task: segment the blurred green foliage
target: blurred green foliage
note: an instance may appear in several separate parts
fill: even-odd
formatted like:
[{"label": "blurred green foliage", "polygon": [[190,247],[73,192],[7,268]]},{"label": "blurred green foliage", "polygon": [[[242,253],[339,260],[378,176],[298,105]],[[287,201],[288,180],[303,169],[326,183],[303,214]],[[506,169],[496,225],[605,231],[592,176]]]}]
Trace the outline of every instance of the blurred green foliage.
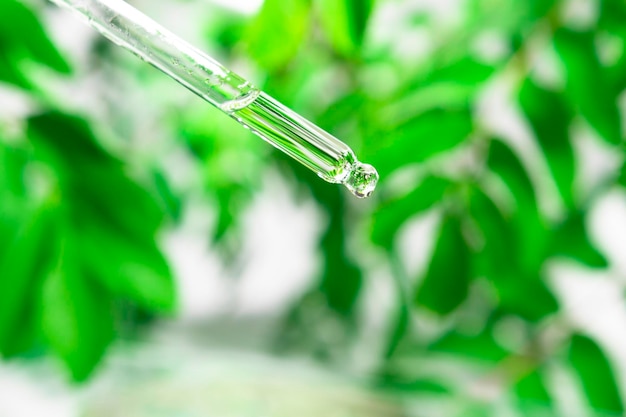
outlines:
[{"label": "blurred green foliage", "polygon": [[[425,373],[419,361],[454,360],[480,367],[479,378],[493,374],[524,414],[555,415],[555,389],[546,375],[554,366],[571,370],[590,408],[623,415],[623,392],[610,359],[596,339],[567,323],[546,272],[546,262],[564,256],[587,268],[607,268],[607,259],[593,244],[587,231],[589,209],[603,192],[626,184],[626,166],[584,191],[576,184],[581,169],[573,138],[581,126],[623,160],[623,112],[618,105],[626,86],[626,4],[621,0],[591,1],[598,14],[581,23],[567,18],[568,1],[470,0],[460,3],[460,22],[443,24],[433,14],[414,6],[400,12],[403,25],[391,28],[378,14],[407,4],[390,0],[266,0],[257,14],[249,18],[224,11],[207,29],[207,41],[228,58],[245,58],[258,69],[265,90],[349,143],[361,158],[378,167],[382,180],[373,199],[358,203],[343,190],[324,182],[267,146],[210,107],[176,112],[169,120],[182,146],[196,159],[203,178],[203,192],[215,204],[216,220],[211,240],[228,262],[236,262],[243,212],[260,188],[260,172],[275,166],[295,185],[297,198],[312,198],[327,217],[318,244],[321,261],[317,282],[286,314],[277,344],[283,349],[304,351],[327,360],[341,360],[360,330],[359,307],[370,254],[376,254],[391,272],[396,301],[377,369],[378,380],[386,387],[402,388],[416,394],[448,395],[459,391],[454,379]],[[47,347],[64,361],[76,381],[87,378],[122,325],[136,318],[173,312],[176,304],[174,280],[154,239],[164,219],[176,225],[186,198],[172,190],[166,176],[131,166],[132,157],[107,147],[88,111],[77,117],[53,103],[40,76],[43,66],[72,83],[70,66],[44,32],[37,12],[15,0],[1,1],[0,80],[38,104],[30,114],[0,124],[0,352],[7,358]],[[546,174],[542,176],[509,137],[489,127],[479,105],[485,91],[497,81],[507,83],[510,103],[530,132]],[[434,212],[437,218],[430,259],[417,277],[406,271],[398,238],[410,223]],[[516,350],[497,341],[498,327],[517,322],[522,338]],[[495,35],[499,44],[495,54],[476,52],[481,36]],[[548,186],[559,213],[546,213],[539,189]],[[414,34],[416,30],[426,38],[428,47],[396,48]],[[555,60],[557,78],[545,77],[539,65],[547,54]],[[374,32],[391,32],[393,42],[375,42]],[[325,331],[331,322],[342,330],[329,342]],[[422,320],[431,324],[436,330],[418,332]],[[469,319],[480,322],[468,331]],[[95,47],[92,54],[109,54]]]}]

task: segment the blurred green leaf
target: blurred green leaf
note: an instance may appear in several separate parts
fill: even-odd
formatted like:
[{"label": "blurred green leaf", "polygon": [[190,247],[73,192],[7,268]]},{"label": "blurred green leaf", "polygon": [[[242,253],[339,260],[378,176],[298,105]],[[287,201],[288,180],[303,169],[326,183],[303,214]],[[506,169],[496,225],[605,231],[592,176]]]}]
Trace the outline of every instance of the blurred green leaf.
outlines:
[{"label": "blurred green leaf", "polygon": [[618,93],[622,92],[626,87],[626,48],[623,46],[626,45],[626,27],[623,22],[626,21],[626,7],[621,0],[600,0],[600,13],[598,21],[598,30],[605,31],[618,42],[621,44],[621,51],[614,63],[608,65],[606,69],[606,77],[611,90]]},{"label": "blurred green leaf", "polygon": [[411,318],[411,310],[412,304],[410,300],[407,300],[407,293],[408,293],[405,282],[399,282],[403,277],[396,277],[396,292],[397,300],[394,313],[390,321],[391,323],[387,345],[385,349],[384,358],[387,360],[395,356],[406,336],[410,334]]},{"label": "blurred green leaf", "polygon": [[111,294],[132,300],[147,311],[158,312],[172,312],[175,308],[175,287],[170,271],[165,260],[156,246],[140,240],[135,240],[120,234],[113,233],[107,228],[100,226],[98,219],[91,218],[87,215],[80,219],[81,245],[78,250],[85,271],[100,282]]},{"label": "blurred green leaf", "polygon": [[3,23],[0,27],[0,49],[4,50],[13,55],[30,59],[45,65],[58,72],[66,74],[70,73],[70,67],[49,39],[42,26],[33,12],[25,5],[21,2],[14,0],[3,0],[0,4],[0,13],[3,17]]},{"label": "blurred green leaf", "polygon": [[538,141],[546,157],[547,162],[561,197],[568,208],[574,206],[573,188],[576,166],[573,149],[569,137],[569,126],[572,116],[571,112],[565,99],[561,94],[540,87],[528,78],[522,86],[519,96],[520,105],[535,134]]},{"label": "blurred green leaf", "polygon": [[[340,126],[347,121],[353,120],[360,115],[367,114],[367,109],[363,108],[366,103],[368,103],[367,99],[362,92],[358,91],[354,93],[343,96],[328,106],[324,108],[323,112],[317,116],[315,120],[319,126],[326,126],[330,127],[335,126]],[[313,77],[313,74],[308,75]]]},{"label": "blurred green leaf", "polygon": [[[147,242],[152,240],[163,219],[163,211],[153,196],[141,185],[129,177],[124,171],[124,167],[116,164],[111,166],[109,162],[93,163],[83,166],[76,165],[67,186],[67,191],[74,207],[75,215],[83,213],[93,213],[98,219],[106,222],[111,233],[115,233],[128,239]],[[63,123],[57,127],[63,128]]]},{"label": "blurred green leaf", "polygon": [[180,197],[175,193],[163,172],[157,170],[152,171],[153,181],[161,203],[165,210],[172,219],[176,221],[180,221],[182,214],[182,202]]},{"label": "blurred green leaf", "polygon": [[546,285],[546,278],[537,272],[533,275],[527,274],[516,274],[506,277],[498,282],[498,295],[500,299],[500,308],[509,313],[517,315],[528,321],[535,323],[552,314],[556,313],[559,309],[559,305],[553,293]]},{"label": "blurred green leaf", "polygon": [[113,337],[114,323],[113,309],[110,296],[81,270],[79,255],[75,250],[80,241],[65,240],[62,244],[58,267],[45,280],[42,298],[42,329],[48,343],[55,352],[65,363],[75,381],[83,381],[89,376],[101,359]]},{"label": "blurred green leaf", "polygon": [[203,26],[207,39],[216,42],[222,50],[224,54],[231,54],[241,41],[246,29],[247,20],[245,16],[241,14],[225,8],[214,9],[209,22]]},{"label": "blurred green leaf", "polygon": [[382,375],[377,383],[378,387],[384,390],[393,390],[393,392],[416,394],[422,393],[441,394],[451,394],[451,389],[442,382],[431,378],[405,378],[397,376],[398,371],[394,369],[392,375]]},{"label": "blurred green leaf", "polygon": [[424,179],[412,190],[407,194],[382,203],[373,214],[372,221],[373,219],[371,235],[372,242],[384,248],[391,249],[393,246],[395,236],[404,223],[412,217],[431,208],[441,202],[444,196],[446,189],[450,184],[447,180],[439,177],[429,176]]},{"label": "blurred green leaf", "polygon": [[610,361],[606,356],[602,349],[595,341],[588,337],[580,334],[575,334],[572,338],[568,354],[568,358],[576,373],[582,385],[590,405],[595,409],[599,411],[606,411],[620,414],[624,414],[624,406],[620,394],[620,390]]},{"label": "blurred green leaf", "polygon": [[446,57],[439,62],[432,63],[433,66],[430,71],[411,80],[409,84],[404,87],[408,92],[426,88],[435,85],[449,85],[453,86],[458,90],[462,89],[467,90],[470,94],[474,93],[495,73],[496,69],[493,65],[485,63],[470,55],[462,55],[453,59]]},{"label": "blurred green leaf", "polygon": [[492,363],[499,362],[508,357],[511,353],[498,344],[494,339],[492,325],[488,324],[480,333],[470,335],[461,333],[457,330],[452,330],[431,344],[428,348],[430,352],[453,354],[458,356]]},{"label": "blurred green leaf", "polygon": [[495,139],[490,142],[488,158],[488,166],[494,173],[498,175],[511,191],[515,199],[516,207],[516,211],[524,213],[537,211],[537,203],[533,185],[522,163],[510,146],[501,139]]},{"label": "blurred green leaf", "polygon": [[0,137],[0,237],[0,259],[11,245],[21,226],[27,222],[27,217],[32,214],[33,208],[28,203],[26,186],[24,182],[24,173],[27,166],[27,153],[20,149],[3,144]]},{"label": "blurred green leaf", "polygon": [[[567,76],[567,91],[572,100],[592,127],[610,144],[619,144],[622,140],[621,116],[617,104],[617,99],[620,91],[613,91],[607,81],[606,72],[601,65],[596,51],[595,34],[591,31],[579,32],[561,27],[555,34],[554,41],[556,49],[565,67]],[[560,119],[553,122],[560,123]],[[557,113],[552,115],[557,118]]]},{"label": "blurred green leaf", "polygon": [[621,0],[599,0],[599,9],[600,13],[599,17],[598,26],[602,28],[616,32],[626,32],[626,27],[623,25],[626,20],[626,4]]},{"label": "blurred green leaf", "polygon": [[[175,307],[176,293],[172,276],[165,260],[155,243],[155,236],[164,215],[156,201],[142,186],[127,175],[125,165],[105,151],[98,143],[85,120],[57,112],[50,112],[28,119],[28,137],[40,164],[46,164],[54,175],[52,194],[59,197],[55,231],[44,234],[29,234],[36,244],[49,250],[50,242],[61,242],[61,251],[56,263],[56,269],[46,280],[44,295],[41,302],[42,330],[54,351],[66,362],[74,380],[83,381],[96,366],[113,336],[114,316],[113,301],[117,299],[127,300],[151,312],[171,312]],[[26,251],[20,250],[24,257],[15,259],[18,265],[45,265]],[[40,271],[35,275],[40,278],[46,274]]]},{"label": "blurred green leaf", "polygon": [[[525,255],[523,241],[531,237],[524,228],[530,226],[522,215],[508,220],[491,198],[479,189],[474,189],[470,196],[469,212],[474,222],[475,229],[478,234],[477,239],[482,244],[472,260],[474,272],[479,276],[485,276],[493,285],[499,300],[499,309],[507,313],[518,315],[527,320],[535,322],[558,310],[558,305],[555,297],[542,281],[543,277],[539,273],[542,258],[538,258],[529,265],[528,260],[536,255]],[[499,144],[494,148],[498,153],[508,149]],[[514,178],[523,183],[523,176]],[[533,302],[528,302],[528,297],[532,297]],[[534,245],[544,246],[534,241]],[[513,164],[508,168],[514,168]]]},{"label": "blurred green leaf", "polygon": [[523,376],[523,377],[516,382],[514,388],[516,396],[523,401],[529,400],[538,402],[546,405],[552,402],[551,398],[546,387],[545,382],[539,370],[535,370]]},{"label": "blurred green leaf", "polygon": [[56,164],[56,172],[60,174],[67,195],[77,215],[86,210],[94,213],[108,224],[115,232],[141,238],[152,237],[162,221],[163,212],[152,196],[140,185],[129,178],[122,163],[109,155],[98,143],[85,120],[56,112],[53,112],[31,118],[28,125],[30,137],[43,151],[50,152],[51,161]]},{"label": "blurred green leaf", "polygon": [[26,90],[32,90],[32,85],[22,72],[17,68],[17,64],[7,52],[4,42],[0,38],[0,80]]},{"label": "blurred green leaf", "polygon": [[539,18],[544,17],[560,2],[557,0],[532,0],[525,2],[521,3],[527,3],[530,14],[533,18]]},{"label": "blurred green leaf", "polygon": [[321,245],[325,260],[325,265],[320,288],[327,299],[329,307],[333,310],[347,317],[351,315],[361,289],[362,283],[362,276],[361,271],[348,257],[345,247],[345,235],[342,229],[344,227],[335,216],[335,221],[331,221],[331,224],[322,238]]},{"label": "blurred green leaf", "polygon": [[470,258],[469,249],[463,236],[461,220],[451,215],[445,215],[441,225],[433,255],[425,275],[416,295],[416,303],[442,315],[450,313],[464,301],[467,296],[470,278]]},{"label": "blurred green leaf", "polygon": [[363,42],[368,21],[375,4],[375,0],[318,0],[321,23],[334,49],[341,54],[350,55],[357,53],[360,47]]},{"label": "blurred green leaf", "polygon": [[547,387],[547,382],[544,378],[540,367],[525,375],[514,384],[513,391],[516,398],[517,406],[525,415],[541,417],[543,416],[548,417],[556,415],[556,411],[554,407],[553,401]]},{"label": "blurred green leaf", "polygon": [[[520,265],[524,270],[535,271],[545,258],[545,250],[547,234],[538,207],[534,189],[529,177],[520,160],[505,142],[495,139],[490,144],[487,164],[491,171],[503,181],[512,195],[515,206],[506,220],[511,226],[518,249],[510,252],[520,257]],[[485,220],[482,224],[488,224],[489,220]]]},{"label": "blurred green leaf", "polygon": [[606,258],[598,251],[590,241],[587,232],[585,222],[585,217],[583,212],[577,212],[569,217],[554,230],[551,241],[551,254],[559,256],[563,256],[574,259],[590,267],[603,268],[608,265]]},{"label": "blurred green leaf", "polygon": [[41,319],[41,301],[39,297],[42,283],[38,283],[37,291],[31,291],[27,298],[23,299],[19,315],[19,319],[13,322],[13,326],[11,330],[11,336],[3,341],[3,345],[0,348],[0,354],[6,359],[36,357],[41,355],[42,351],[41,346],[41,327],[40,323]]},{"label": "blurred green leaf", "polygon": [[7,354],[13,354],[18,353],[14,347],[15,339],[21,337],[25,331],[31,331],[22,320],[27,319],[31,313],[28,308],[36,308],[39,293],[43,276],[48,273],[54,258],[54,254],[53,213],[46,207],[42,207],[30,217],[28,224],[24,225],[9,245],[7,250],[0,254],[0,268],[2,275],[0,282],[0,353]]},{"label": "blurred green leaf", "polygon": [[[26,192],[26,187],[24,181],[24,171],[27,165],[28,160],[28,156],[26,151],[17,147],[3,144],[0,137],[0,193],[5,195],[9,194],[17,198],[21,198],[25,196]],[[1,213],[5,212],[7,207],[3,205]]]},{"label": "blurred green leaf", "polygon": [[260,66],[269,71],[276,71],[290,62],[297,53],[308,32],[310,9],[310,0],[265,0],[259,13],[251,23],[245,35],[248,53]]},{"label": "blurred green leaf", "polygon": [[473,257],[473,269],[476,276],[485,276],[491,281],[497,282],[501,278],[520,268],[519,263],[519,246],[513,228],[490,197],[481,190],[476,188],[471,191],[469,202],[469,213],[474,222],[475,230],[480,245]]},{"label": "blurred green leaf", "polygon": [[482,62],[471,56],[463,56],[460,59],[439,68],[432,72],[426,81],[427,83],[444,82],[449,82],[463,86],[476,87],[488,80],[496,69],[491,65]]},{"label": "blurred green leaf", "polygon": [[119,162],[112,159],[99,144],[92,132],[87,121],[78,117],[68,115],[58,111],[51,111],[38,116],[31,117],[29,121],[29,137],[35,144],[51,154],[44,156],[59,164],[70,165],[78,170],[89,169],[92,164],[115,166],[122,166]]},{"label": "blurred green leaf", "polygon": [[376,140],[367,146],[365,150],[370,161],[378,170],[382,178],[383,177],[400,168],[413,163],[423,162],[431,157],[454,148],[465,140],[472,133],[473,125],[471,114],[468,108],[452,110],[436,109],[427,111],[412,118],[408,121],[389,132],[376,134]]}]

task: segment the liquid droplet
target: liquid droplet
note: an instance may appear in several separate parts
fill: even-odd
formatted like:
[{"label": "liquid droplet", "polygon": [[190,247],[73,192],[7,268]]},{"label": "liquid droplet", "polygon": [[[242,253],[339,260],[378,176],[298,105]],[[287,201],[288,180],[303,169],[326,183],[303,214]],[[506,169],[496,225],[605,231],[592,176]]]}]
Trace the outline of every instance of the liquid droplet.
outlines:
[{"label": "liquid droplet", "polygon": [[351,171],[344,182],[344,184],[350,191],[354,195],[359,198],[365,198],[370,196],[376,187],[379,177],[378,173],[374,167],[368,164],[364,164],[357,161],[353,166]]}]

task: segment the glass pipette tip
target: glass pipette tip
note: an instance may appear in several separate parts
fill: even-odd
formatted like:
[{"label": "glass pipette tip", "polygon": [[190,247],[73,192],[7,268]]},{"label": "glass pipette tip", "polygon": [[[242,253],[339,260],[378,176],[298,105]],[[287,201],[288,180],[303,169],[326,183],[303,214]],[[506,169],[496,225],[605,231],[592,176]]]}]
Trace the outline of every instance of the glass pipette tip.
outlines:
[{"label": "glass pipette tip", "polygon": [[224,112],[260,137],[313,171],[326,181],[345,185],[351,193],[360,198],[368,197],[374,190],[379,177],[374,167],[358,161],[353,151],[344,143],[260,90],[238,75],[232,72],[203,52],[181,39],[122,0],[50,0],[59,5],[68,8],[110,40],[151,64],[196,94]]}]

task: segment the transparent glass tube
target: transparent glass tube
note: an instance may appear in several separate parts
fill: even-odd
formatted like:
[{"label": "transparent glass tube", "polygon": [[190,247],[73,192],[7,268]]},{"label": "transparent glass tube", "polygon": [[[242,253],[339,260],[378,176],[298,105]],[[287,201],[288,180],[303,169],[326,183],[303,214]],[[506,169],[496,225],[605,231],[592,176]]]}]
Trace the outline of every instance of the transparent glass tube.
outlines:
[{"label": "transparent glass tube", "polygon": [[344,184],[356,197],[367,197],[372,193],[378,180],[378,174],[371,165],[360,163],[348,146],[301,116],[287,108],[198,49],[179,38],[122,0],[50,0],[59,5],[68,8],[116,44],[125,48],[162,71],[199,96],[229,115],[257,135],[315,172],[327,182]]}]

